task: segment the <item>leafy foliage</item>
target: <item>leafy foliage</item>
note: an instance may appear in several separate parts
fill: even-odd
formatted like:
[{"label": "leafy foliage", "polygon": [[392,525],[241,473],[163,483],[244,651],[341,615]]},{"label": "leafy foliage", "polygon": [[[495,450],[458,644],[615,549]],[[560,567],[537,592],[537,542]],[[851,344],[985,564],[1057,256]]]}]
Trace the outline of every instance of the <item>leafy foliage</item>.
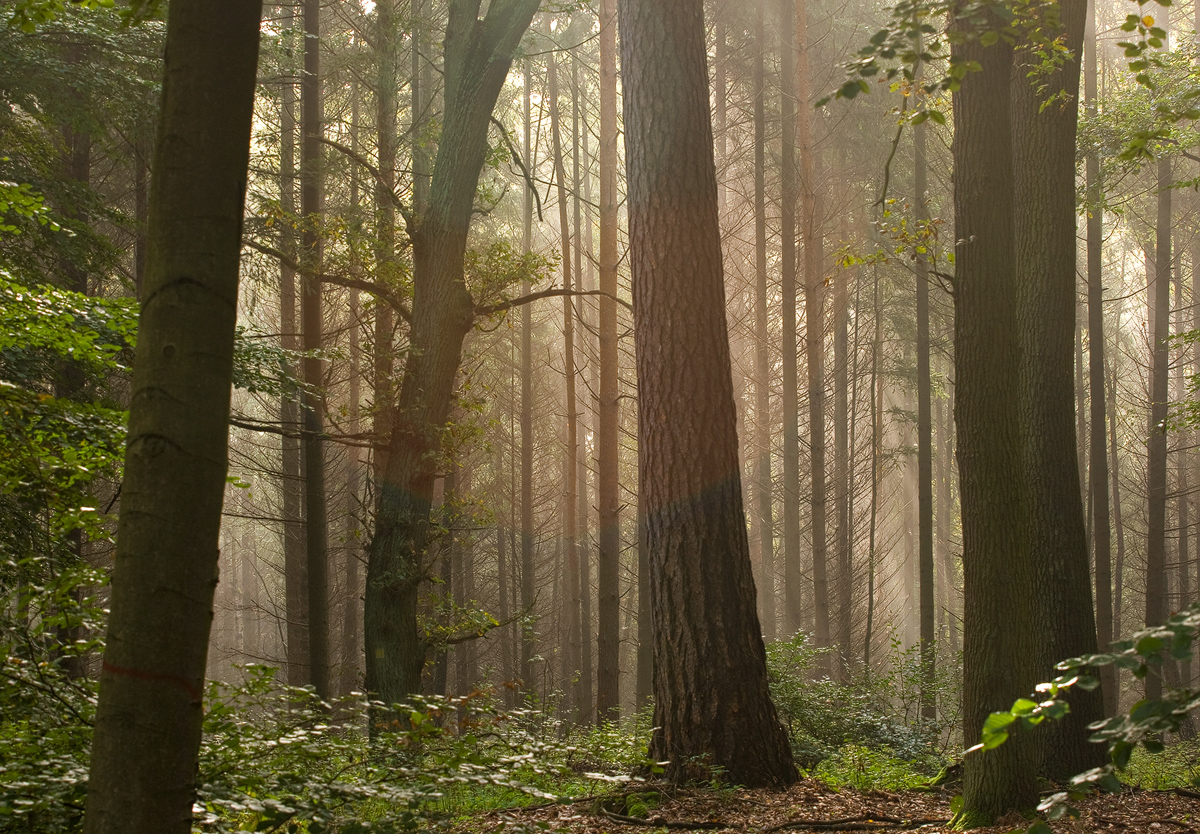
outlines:
[{"label": "leafy foliage", "polygon": [[[1083,656],[1061,662],[1056,667],[1065,673],[1048,682],[1039,684],[1035,697],[1018,699],[1008,711],[994,713],[985,721],[981,741],[968,750],[968,754],[993,748],[1005,742],[1013,732],[1028,731],[1048,718],[1060,719],[1070,711],[1062,695],[1074,687],[1089,691],[1100,685],[1094,670],[1108,665],[1127,671],[1140,681],[1151,675],[1162,675],[1164,664],[1190,657],[1200,629],[1200,603],[1193,603],[1188,609],[1172,616],[1165,624],[1144,629],[1129,639],[1114,643],[1111,652]],[[1166,749],[1163,740],[1168,733],[1178,733],[1188,720],[1190,713],[1200,706],[1200,688],[1182,687],[1170,691],[1158,700],[1142,699],[1133,704],[1128,711],[1089,725],[1095,731],[1090,740],[1108,745],[1110,763],[1072,777],[1070,790],[1053,794],[1037,807],[1050,819],[1079,815],[1070,803],[1080,795],[1080,790],[1093,787],[1115,792],[1120,786],[1118,774],[1128,769],[1135,751],[1140,747],[1150,754],[1161,754]]]},{"label": "leafy foliage", "polygon": [[[939,742],[941,728],[918,717],[919,655],[915,650],[905,651],[894,641],[887,673],[861,672],[847,685],[818,675],[819,658],[828,652],[811,646],[802,632],[788,641],[780,641],[767,645],[768,669],[772,698],[778,712],[788,728],[797,765],[811,769],[832,758],[831,768],[838,768],[853,752],[839,753],[855,746],[908,762],[918,762],[929,770],[926,779],[946,763]],[[954,684],[944,672],[938,683],[939,694],[945,697]]]}]

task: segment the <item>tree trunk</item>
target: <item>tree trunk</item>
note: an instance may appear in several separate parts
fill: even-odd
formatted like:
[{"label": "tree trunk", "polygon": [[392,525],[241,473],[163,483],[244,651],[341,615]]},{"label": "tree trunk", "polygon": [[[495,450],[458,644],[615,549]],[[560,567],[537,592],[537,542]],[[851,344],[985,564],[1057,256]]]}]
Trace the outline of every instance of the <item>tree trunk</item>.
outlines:
[{"label": "tree trunk", "polygon": [[790,638],[803,628],[803,575],[800,550],[800,514],[799,413],[797,356],[796,219],[797,193],[795,91],[794,0],[781,0],[780,51],[781,187],[782,394],[783,418],[783,468],[784,638]]},{"label": "tree trunk", "polygon": [[[533,462],[533,386],[532,305],[526,304],[521,307],[521,402],[519,416],[520,438],[520,518],[521,610],[527,615],[532,612],[534,595]],[[525,156],[530,170],[536,168],[536,150],[533,146],[531,125],[531,80],[530,63],[527,58],[524,62],[524,82],[523,87]],[[532,658],[535,652],[533,626],[526,621],[521,630],[521,650],[520,677],[527,696],[533,696]],[[532,248],[533,194],[526,188],[523,195],[523,252],[528,254]],[[522,283],[522,296],[531,293],[531,281],[527,278]]]},{"label": "tree trunk", "polygon": [[630,242],[639,387],[640,486],[645,499],[652,599],[655,612],[655,732],[651,756],[670,761],[665,774],[674,782],[688,781],[698,756],[708,767],[720,767],[729,781],[749,786],[784,786],[798,779],[785,733],[770,701],[742,507],[730,362],[725,318],[715,172],[705,57],[703,7],[700,0],[621,0]]},{"label": "tree trunk", "polygon": [[[933,472],[929,299],[929,264],[923,253],[916,258],[916,336],[918,471],[918,531],[919,623],[921,678],[920,706],[922,717],[929,720],[937,719],[937,707],[934,690],[936,648],[935,635],[934,556],[933,547]],[[927,197],[926,122],[913,127],[914,151],[914,195],[915,215],[919,223],[928,222]]]},{"label": "tree trunk", "polygon": [[364,614],[367,663],[367,689],[389,705],[418,690],[425,656],[424,640],[417,627],[417,590],[424,575],[434,477],[443,428],[448,418],[464,338],[474,321],[474,306],[464,280],[464,258],[478,180],[488,147],[487,136],[492,109],[508,74],[515,49],[538,7],[538,0],[494,0],[481,20],[478,0],[451,0],[445,41],[443,129],[430,184],[429,203],[411,230],[413,254],[413,295],[408,357],[393,415],[385,470],[380,485],[375,534],[371,543]]},{"label": "tree trunk", "polygon": [[[1106,434],[1106,396],[1102,258],[1103,254],[1103,190],[1098,149],[1093,148],[1088,151],[1085,165],[1086,185],[1086,214],[1090,415],[1090,489],[1093,523],[1092,541],[1095,576],[1095,606],[1098,648],[1105,652],[1114,639],[1113,624],[1109,474]],[[1085,35],[1084,100],[1090,117],[1096,114],[1098,47],[1095,25],[1094,1],[1088,8]],[[1119,692],[1115,667],[1109,665],[1100,670],[1105,714],[1112,717],[1117,712]]]},{"label": "tree trunk", "polygon": [[[1014,63],[1012,78],[1012,130],[1015,204],[1014,249],[1016,257],[1016,320],[1019,349],[1020,425],[1024,448],[1025,514],[1037,609],[1037,674],[1051,676],[1057,661],[1097,651],[1084,512],[1081,497],[1073,370],[1076,312],[1076,237],[1075,164],[1077,107],[1043,106],[1048,90],[1063,93],[1065,101],[1077,101],[1080,64],[1071,60],[1035,84],[1030,79],[1032,55],[1024,51]],[[1043,775],[1059,783],[1106,760],[1104,746],[1091,744],[1088,724],[1103,717],[1102,693],[1077,691],[1070,694],[1071,714],[1038,732]],[[1063,0],[1060,34],[1073,55],[1080,55],[1088,0]]]},{"label": "tree trunk", "polygon": [[764,6],[760,2],[756,7],[755,52],[753,75],[754,95],[754,151],[755,273],[755,416],[757,423],[757,452],[755,465],[756,507],[759,535],[761,584],[758,593],[764,639],[774,641],[777,631],[774,543],[772,462],[773,441],[770,408],[770,387],[771,373],[768,342],[767,273],[765,62],[766,43]]},{"label": "tree trunk", "polygon": [[851,634],[851,555],[850,476],[851,456],[849,414],[849,283],[852,279],[851,271],[843,271],[835,280],[834,316],[835,322],[834,349],[834,499],[836,530],[834,564],[836,572],[835,588],[836,638],[836,671],[839,680],[846,681],[849,676],[847,662],[850,656]]},{"label": "tree trunk", "polygon": [[[1158,193],[1153,277],[1147,292],[1151,296],[1153,313],[1150,330],[1152,348],[1150,406],[1147,447],[1147,542],[1145,576],[1145,625],[1161,625],[1166,619],[1166,536],[1167,460],[1166,421],[1168,410],[1168,390],[1171,239],[1171,161],[1164,155],[1158,160],[1157,171]],[[1145,697],[1150,700],[1161,699],[1163,679],[1153,671],[1145,679]]]},{"label": "tree trunk", "polygon": [[[396,258],[396,213],[392,198],[395,191],[398,104],[397,99],[398,80],[397,51],[399,32],[394,0],[377,0],[375,46],[377,65],[376,94],[376,127],[379,176],[375,184],[374,196],[377,282],[394,288],[399,277],[399,265]],[[393,348],[395,324],[394,312],[388,304],[376,304],[374,322],[373,388],[373,435],[378,443],[386,442],[391,430],[391,408],[394,365]],[[377,448],[373,452],[373,474],[377,506],[379,495],[378,487],[386,470],[386,450]]]},{"label": "tree trunk", "polygon": [[[281,435],[282,494],[287,680],[291,686],[309,685],[308,587],[302,498],[302,453],[299,437]],[[287,220],[281,224],[281,249],[292,263],[296,261],[296,243],[291,219],[297,215],[295,188],[296,176],[295,153],[295,84],[288,80],[282,87],[280,186],[282,212]],[[280,345],[286,350],[300,350],[300,343],[296,312],[296,274],[292,266],[280,261]],[[297,391],[287,390],[281,399],[280,420],[283,430],[295,434],[302,427]],[[294,26],[294,8],[286,5],[282,25],[289,30]]]},{"label": "tree trunk", "polygon": [[319,698],[329,698],[328,611],[328,538],[325,478],[323,408],[323,361],[314,353],[322,348],[323,312],[320,281],[316,277],[322,270],[322,234],[319,226],[322,209],[321,188],[320,140],[323,133],[319,54],[320,44],[320,0],[304,0],[303,21],[305,34],[304,73],[301,83],[301,213],[303,217],[301,261],[304,267],[301,298],[302,339],[306,354],[302,364],[307,391],[304,396],[304,492],[310,679]]},{"label": "tree trunk", "polygon": [[126,459],[106,646],[101,673],[84,829],[89,834],[187,834],[191,829],[203,711],[202,699],[217,566],[222,503],[226,488],[228,428],[241,234],[259,42],[260,2],[175,1],[168,17],[162,103],[150,196],[146,287],[133,374]]},{"label": "tree trunk", "polygon": [[615,0],[601,0],[600,52],[601,56],[600,81],[600,277],[599,328],[600,376],[597,430],[598,589],[596,721],[616,720],[619,715],[619,589],[620,541],[618,461],[619,441],[618,358],[616,306],[618,255],[617,139],[618,135],[616,83],[617,33]]},{"label": "tree trunk", "polygon": [[[957,247],[955,286],[955,421],[957,426],[964,565],[964,740],[978,740],[983,722],[992,711],[1009,709],[1015,699],[1029,695],[1040,674],[1032,659],[1036,621],[1032,598],[1032,569],[1025,540],[1019,419],[1013,240],[1013,204],[1010,90],[1013,49],[1002,40],[986,48],[973,38],[954,45],[954,55],[981,64],[954,94],[955,237],[968,242]],[[1033,808],[1038,798],[1035,739],[1018,735],[999,748],[964,758],[964,805],[960,817],[964,826],[987,824],[1008,810]]]}]

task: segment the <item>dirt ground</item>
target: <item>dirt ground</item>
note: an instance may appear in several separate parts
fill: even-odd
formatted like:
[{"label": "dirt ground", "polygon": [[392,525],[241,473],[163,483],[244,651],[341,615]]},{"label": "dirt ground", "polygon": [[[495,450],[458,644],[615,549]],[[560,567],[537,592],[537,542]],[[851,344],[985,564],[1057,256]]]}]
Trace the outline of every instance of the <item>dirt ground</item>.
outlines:
[{"label": "dirt ground", "polygon": [[[661,798],[651,810],[635,806],[645,816],[633,817],[624,797],[489,813],[476,819],[468,829],[479,833],[549,830],[584,834],[614,834],[674,830],[703,830],[766,834],[777,831],[800,832],[855,831],[918,831],[928,834],[948,833],[952,792],[899,792],[834,790],[816,781],[803,781],[784,792],[742,789],[717,790],[673,789],[643,785],[626,792],[660,791]],[[1130,789],[1118,794],[1091,796],[1077,804],[1082,813],[1081,819],[1056,821],[1050,825],[1057,834],[1080,834],[1084,832],[1113,832],[1117,834],[1200,834],[1200,793],[1188,791],[1150,791]],[[1015,814],[995,826],[976,830],[981,834],[1004,834],[1024,830],[1031,822]]]}]

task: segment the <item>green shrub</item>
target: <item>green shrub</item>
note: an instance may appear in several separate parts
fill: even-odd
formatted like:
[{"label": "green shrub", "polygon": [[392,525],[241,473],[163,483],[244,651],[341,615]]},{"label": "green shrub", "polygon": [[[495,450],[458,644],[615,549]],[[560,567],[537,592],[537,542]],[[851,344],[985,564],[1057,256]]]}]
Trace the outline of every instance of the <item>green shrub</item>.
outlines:
[{"label": "green shrub", "polygon": [[[898,641],[893,640],[893,651],[884,674],[860,669],[847,684],[817,676],[820,657],[830,651],[811,646],[806,635],[801,632],[791,639],[767,645],[768,669],[772,697],[781,719],[787,725],[795,758],[800,768],[813,769],[847,745],[877,751],[888,757],[911,762],[928,759],[944,764],[948,742],[938,724],[920,719],[917,708],[919,669],[917,650],[901,650]],[[953,702],[953,677],[944,671],[936,681],[939,698]]]}]

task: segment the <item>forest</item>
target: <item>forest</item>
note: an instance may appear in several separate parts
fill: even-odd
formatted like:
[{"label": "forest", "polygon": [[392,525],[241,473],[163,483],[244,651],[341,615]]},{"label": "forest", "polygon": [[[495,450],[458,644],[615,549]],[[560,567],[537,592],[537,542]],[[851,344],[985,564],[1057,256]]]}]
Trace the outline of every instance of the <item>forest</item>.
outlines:
[{"label": "forest", "polygon": [[986,831],[990,834],[1200,830],[1200,229],[1200,0],[868,0],[854,7],[818,0],[0,0],[0,805],[0,832],[289,832]]}]

